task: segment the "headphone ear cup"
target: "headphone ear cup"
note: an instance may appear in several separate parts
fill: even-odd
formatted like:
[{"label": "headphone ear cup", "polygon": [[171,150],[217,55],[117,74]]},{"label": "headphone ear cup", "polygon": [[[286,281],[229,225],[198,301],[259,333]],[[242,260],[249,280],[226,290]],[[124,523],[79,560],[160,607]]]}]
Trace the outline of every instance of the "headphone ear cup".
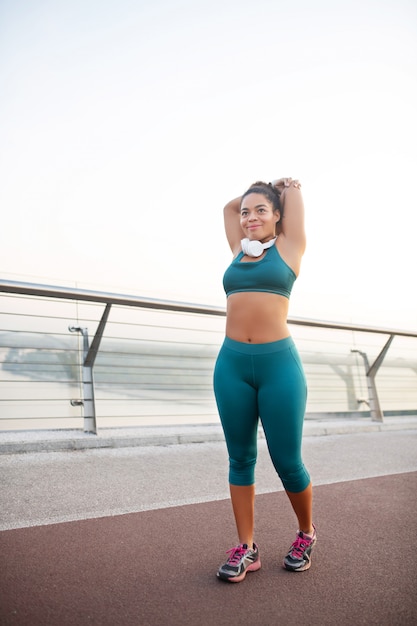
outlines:
[{"label": "headphone ear cup", "polygon": [[250,256],[257,257],[261,256],[264,250],[264,246],[261,242],[256,240],[253,240],[248,242],[248,251],[250,255]]},{"label": "headphone ear cup", "polygon": [[260,242],[256,240],[250,240],[247,238],[241,240],[242,250],[244,254],[253,257],[257,257],[261,256],[264,250],[264,245]]}]

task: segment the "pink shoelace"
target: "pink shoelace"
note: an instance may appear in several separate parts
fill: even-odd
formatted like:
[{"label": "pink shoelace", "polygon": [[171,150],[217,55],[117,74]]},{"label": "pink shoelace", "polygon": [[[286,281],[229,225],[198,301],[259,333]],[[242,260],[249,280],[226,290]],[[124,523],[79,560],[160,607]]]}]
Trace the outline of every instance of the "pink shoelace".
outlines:
[{"label": "pink shoelace", "polygon": [[226,551],[226,554],[230,554],[230,555],[227,562],[229,565],[235,566],[239,564],[242,558],[248,550],[248,549],[243,547],[243,544]]},{"label": "pink shoelace", "polygon": [[313,540],[313,538],[310,539],[303,535],[303,536],[298,535],[295,541],[292,545],[290,551],[291,555],[293,555],[297,558],[302,558],[304,551],[310,544]]}]

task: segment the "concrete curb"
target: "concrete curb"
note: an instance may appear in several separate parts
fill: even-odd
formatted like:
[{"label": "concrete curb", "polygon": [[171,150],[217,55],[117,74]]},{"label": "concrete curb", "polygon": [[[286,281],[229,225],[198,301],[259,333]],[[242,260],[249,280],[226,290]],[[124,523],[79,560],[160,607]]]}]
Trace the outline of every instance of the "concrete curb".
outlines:
[{"label": "concrete curb", "polygon": [[304,424],[304,437],[309,436],[315,436],[338,435],[358,433],[373,432],[399,431],[406,430],[413,430],[417,429],[417,416],[415,417],[409,417],[387,418],[382,422],[375,422],[370,419],[352,420],[340,420],[340,422],[332,421],[318,421],[313,424],[307,420]]},{"label": "concrete curb", "polygon": [[[225,441],[220,424],[205,424],[201,425],[187,425],[132,428],[103,428],[95,435],[76,430],[0,431],[0,455],[14,454],[81,450],[149,446],[164,446],[203,443]],[[384,422],[374,422],[368,418],[357,419],[319,420],[306,420],[304,424],[304,437],[323,436],[371,432],[379,432],[417,429],[417,415],[415,416],[402,416],[385,418]],[[263,431],[260,427],[259,437],[264,438]]]}]

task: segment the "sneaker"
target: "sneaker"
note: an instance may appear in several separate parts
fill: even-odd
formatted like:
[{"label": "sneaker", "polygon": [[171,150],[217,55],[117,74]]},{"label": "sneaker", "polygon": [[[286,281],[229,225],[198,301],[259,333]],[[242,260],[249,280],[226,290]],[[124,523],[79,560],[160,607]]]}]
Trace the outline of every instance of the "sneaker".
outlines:
[{"label": "sneaker", "polygon": [[260,570],[261,564],[258,548],[256,544],[253,544],[253,549],[249,549],[247,544],[241,544],[229,550],[226,553],[230,555],[226,563],[220,567],[217,573],[218,578],[231,582],[241,582],[245,577],[247,572]]},{"label": "sneaker", "polygon": [[288,553],[284,559],[284,567],[288,570],[297,572],[301,572],[309,569],[311,565],[311,553],[317,539],[316,536],[316,530],[313,524],[314,532],[312,538],[301,531],[297,531],[297,538],[290,548]]}]

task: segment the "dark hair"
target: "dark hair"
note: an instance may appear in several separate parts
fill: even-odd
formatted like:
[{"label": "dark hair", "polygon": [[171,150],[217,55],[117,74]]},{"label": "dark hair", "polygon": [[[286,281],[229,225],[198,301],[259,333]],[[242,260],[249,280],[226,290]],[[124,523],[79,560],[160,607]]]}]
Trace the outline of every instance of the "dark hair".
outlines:
[{"label": "dark hair", "polygon": [[242,196],[241,201],[248,195],[252,193],[258,193],[264,195],[271,203],[275,212],[275,210],[279,211],[281,218],[283,214],[279,193],[270,183],[266,183],[261,181],[257,181],[248,188]]}]

